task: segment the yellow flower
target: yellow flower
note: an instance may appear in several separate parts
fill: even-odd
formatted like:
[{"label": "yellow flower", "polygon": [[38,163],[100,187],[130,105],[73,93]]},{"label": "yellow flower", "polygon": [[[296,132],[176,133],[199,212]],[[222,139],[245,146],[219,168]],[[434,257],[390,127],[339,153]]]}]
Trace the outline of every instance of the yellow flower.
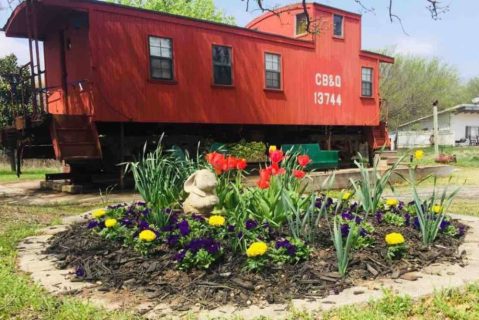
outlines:
[{"label": "yellow flower", "polygon": [[107,228],[111,228],[117,225],[117,220],[112,218],[108,219],[105,220],[105,225]]},{"label": "yellow flower", "polygon": [[405,240],[402,234],[398,233],[390,233],[385,236],[385,240],[388,245],[397,245],[402,244],[406,241]]},{"label": "yellow flower", "polygon": [[345,192],[344,194],[343,192],[342,199],[343,200],[349,200],[351,198],[352,194],[351,192]]},{"label": "yellow flower", "polygon": [[209,225],[214,226],[223,226],[225,223],[225,218],[223,216],[217,215],[212,215],[214,216],[210,216],[208,220]]},{"label": "yellow flower", "polygon": [[106,210],[104,209],[97,209],[92,211],[92,216],[97,219],[102,217],[106,214]]},{"label": "yellow flower", "polygon": [[432,211],[437,214],[442,213],[443,207],[440,205],[435,205],[432,207]]},{"label": "yellow flower", "polygon": [[415,153],[415,157],[417,160],[421,160],[424,156],[424,151],[422,150],[416,150]]},{"label": "yellow flower", "polygon": [[277,147],[275,145],[271,145],[269,148],[269,153],[273,152],[277,150]]},{"label": "yellow flower", "polygon": [[386,205],[391,206],[397,206],[399,203],[398,199],[392,198],[390,198],[386,200]]},{"label": "yellow flower", "polygon": [[252,243],[246,251],[246,253],[248,257],[252,257],[261,256],[265,254],[268,248],[267,244],[261,241],[256,242]]},{"label": "yellow flower", "polygon": [[139,237],[140,240],[148,242],[151,242],[155,240],[157,236],[156,235],[152,230],[144,230],[140,232]]}]

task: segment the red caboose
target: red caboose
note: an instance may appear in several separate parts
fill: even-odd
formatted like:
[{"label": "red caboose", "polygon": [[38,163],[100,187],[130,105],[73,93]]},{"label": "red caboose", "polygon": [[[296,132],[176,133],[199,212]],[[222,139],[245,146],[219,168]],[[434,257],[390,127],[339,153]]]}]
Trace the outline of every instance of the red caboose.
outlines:
[{"label": "red caboose", "polygon": [[[17,131],[25,129],[23,125],[49,128],[55,157],[77,168],[94,167],[92,163],[114,164],[124,160],[150,137],[166,132],[171,143],[196,146],[196,141],[207,138],[222,141],[244,138],[279,143],[317,142],[326,148],[340,149],[344,160],[357,151],[360,143],[368,142],[371,149],[381,147],[387,140],[384,125],[380,123],[379,63],[393,63],[393,58],[361,49],[361,15],[317,4],[307,4],[309,16],[319,28],[317,34],[305,32],[305,15],[301,3],[277,9],[277,14],[267,13],[257,18],[243,28],[90,0],[27,0],[15,9],[4,28],[7,37],[22,37],[30,39],[32,60],[38,59],[37,40],[44,42],[45,77],[40,77],[42,71],[31,64],[37,88],[33,121],[17,121]],[[16,143],[24,148],[28,144]]]}]

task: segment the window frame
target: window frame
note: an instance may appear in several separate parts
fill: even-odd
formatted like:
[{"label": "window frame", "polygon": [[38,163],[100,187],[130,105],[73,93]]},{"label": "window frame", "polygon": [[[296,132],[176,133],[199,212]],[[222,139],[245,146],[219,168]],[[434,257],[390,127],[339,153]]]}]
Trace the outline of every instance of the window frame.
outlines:
[{"label": "window frame", "polygon": [[[263,81],[264,90],[269,91],[283,91],[283,83],[284,85],[283,76],[283,58],[281,53],[268,51],[264,51],[263,54],[263,71],[264,83]],[[278,72],[273,70],[268,70],[266,66],[266,57],[267,55],[271,55],[278,56],[279,58],[279,77],[278,82],[279,80],[279,86],[278,88],[268,87],[267,84],[267,75],[268,71],[271,72]]]},{"label": "window frame", "polygon": [[[173,38],[167,36],[155,35],[148,35],[147,40],[148,53],[149,67],[149,80],[153,82],[161,82],[166,83],[173,84],[177,83],[176,74],[177,74],[176,70],[175,57],[174,43]],[[151,47],[150,40],[151,38],[166,39],[170,41],[171,58],[160,57],[151,55]],[[152,58],[167,60],[171,60],[171,78],[159,78],[153,76],[153,69]]]},{"label": "window frame", "polygon": [[[333,13],[332,18],[332,33],[334,38],[340,39],[344,39],[345,32],[344,28],[345,24],[345,16],[337,13]],[[335,17],[337,16],[342,18],[341,23],[341,35],[336,35],[335,32]]]},{"label": "window frame", "polygon": [[[359,95],[363,98],[374,98],[374,69],[375,68],[362,66],[361,69],[361,92],[360,90],[361,95]],[[366,69],[370,70],[370,81],[365,81],[363,78],[363,70]],[[370,85],[370,95],[364,95],[364,92],[363,87],[365,83],[369,83]]]},{"label": "window frame", "polygon": [[[231,45],[215,43],[212,43],[211,48],[210,54],[211,58],[211,85],[215,87],[231,88],[235,87],[234,65],[234,49]],[[215,83],[215,63],[213,59],[213,51],[214,47],[225,47],[230,49],[230,57],[231,79],[231,84],[221,84]]]},{"label": "window frame", "polygon": [[[298,33],[298,16],[305,16],[306,20],[307,18],[307,17],[306,13],[302,12],[295,15],[294,33],[296,37],[300,37],[305,35],[309,32],[307,32],[307,25],[306,23],[306,28],[304,32],[302,33]],[[307,24],[307,21],[306,22]]]}]

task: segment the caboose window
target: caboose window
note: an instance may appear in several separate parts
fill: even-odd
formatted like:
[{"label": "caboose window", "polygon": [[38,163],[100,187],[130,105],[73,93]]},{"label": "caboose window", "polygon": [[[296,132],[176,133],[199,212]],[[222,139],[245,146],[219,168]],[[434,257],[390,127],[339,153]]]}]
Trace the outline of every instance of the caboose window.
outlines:
[{"label": "caboose window", "polygon": [[265,53],[265,84],[267,89],[281,89],[281,56],[277,54]]},{"label": "caboose window", "polygon": [[364,67],[362,69],[362,86],[361,95],[364,97],[372,97],[373,89],[373,69]]},{"label": "caboose window", "polygon": [[296,31],[295,29],[296,35],[301,35],[307,33],[307,20],[308,18],[305,12],[300,14],[296,15]]},{"label": "caboose window", "polygon": [[232,72],[232,50],[230,47],[214,45],[212,50],[213,70],[213,80],[215,85],[233,85]]},{"label": "caboose window", "polygon": [[151,78],[159,80],[173,80],[173,59],[172,44],[172,40],[168,38],[162,38],[149,36],[149,40],[150,60],[150,66]]},{"label": "caboose window", "polygon": [[341,37],[341,39],[344,35],[343,28],[344,27],[343,22],[344,18],[343,16],[334,14],[333,17],[333,35],[336,37]]}]

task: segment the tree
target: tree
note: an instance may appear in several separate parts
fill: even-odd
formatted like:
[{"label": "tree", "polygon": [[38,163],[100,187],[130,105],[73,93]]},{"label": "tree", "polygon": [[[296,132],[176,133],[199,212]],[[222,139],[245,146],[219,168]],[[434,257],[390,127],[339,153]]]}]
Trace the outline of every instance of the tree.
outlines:
[{"label": "tree", "polygon": [[142,8],[151,10],[164,12],[194,18],[217,22],[235,25],[235,18],[231,16],[227,16],[223,11],[216,8],[214,4],[213,0],[106,0],[113,3]]},{"label": "tree", "polygon": [[464,92],[464,87],[461,83],[457,69],[437,58],[428,58],[419,56],[395,54],[390,50],[386,50],[382,52],[389,55],[394,55],[396,60],[394,64],[381,64],[381,75],[380,90],[383,101],[383,117],[387,117],[390,126],[394,128],[403,123],[423,116],[430,115],[432,111],[432,105],[435,100],[439,100],[439,109],[445,109],[466,102],[466,95]]},{"label": "tree", "polygon": [[19,68],[17,58],[13,53],[0,59],[0,128],[10,125],[12,125],[14,118],[16,114],[23,114],[27,113],[31,110],[30,105],[31,87],[29,79],[29,72],[28,68]]},{"label": "tree", "polygon": [[471,102],[472,99],[477,98],[479,97],[479,77],[475,77],[477,78],[470,79],[465,86],[464,90],[464,94],[466,101],[464,102]]}]

